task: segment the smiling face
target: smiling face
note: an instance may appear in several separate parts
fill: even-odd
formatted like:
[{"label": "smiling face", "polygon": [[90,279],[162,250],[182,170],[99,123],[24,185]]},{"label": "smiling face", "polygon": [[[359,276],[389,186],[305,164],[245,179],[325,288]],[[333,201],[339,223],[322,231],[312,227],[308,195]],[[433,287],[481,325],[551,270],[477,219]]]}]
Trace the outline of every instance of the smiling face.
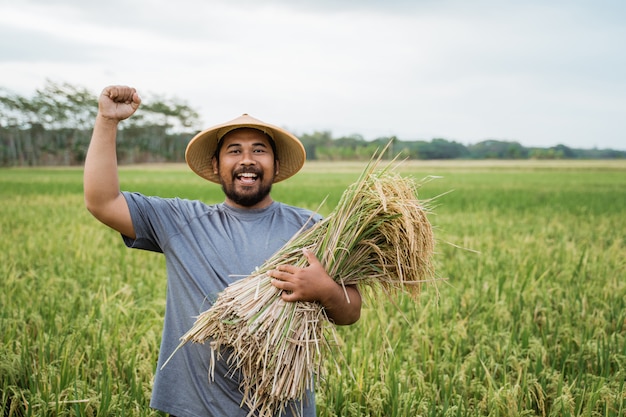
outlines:
[{"label": "smiling face", "polygon": [[278,162],[275,157],[269,137],[259,130],[248,128],[240,128],[227,133],[221,140],[218,157],[213,157],[213,172],[219,176],[221,185],[226,197],[226,203],[232,206],[240,208],[262,208],[271,204],[272,200],[270,196],[271,187],[278,172]]}]

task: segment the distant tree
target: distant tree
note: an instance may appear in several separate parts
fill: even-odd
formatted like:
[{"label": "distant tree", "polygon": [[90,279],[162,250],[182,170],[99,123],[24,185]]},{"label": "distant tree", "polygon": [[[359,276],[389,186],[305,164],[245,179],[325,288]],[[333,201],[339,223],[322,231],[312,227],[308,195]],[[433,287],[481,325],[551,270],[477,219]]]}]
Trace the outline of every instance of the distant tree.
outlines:
[{"label": "distant tree", "polygon": [[[92,126],[97,110],[97,97],[86,89],[69,84],[46,81],[44,87],[36,90],[32,97],[23,97],[0,87],[0,166],[23,165],[62,165],[79,164],[83,162],[90,139]],[[626,158],[626,151],[607,149],[573,149],[561,144],[550,148],[526,148],[517,142],[490,139],[468,146],[441,138],[404,141],[394,137],[381,137],[368,141],[358,134],[333,138],[331,131],[316,131],[299,135],[309,160],[368,160],[376,151],[380,151],[391,142],[387,150],[386,159],[396,157],[414,159],[456,159],[461,158],[484,159],[514,159],[533,158],[537,159],[578,158]],[[123,164],[152,161],[183,161],[185,147],[199,124],[199,114],[185,102],[160,95],[143,94],[141,107],[135,115],[121,124],[118,136],[118,158]]]},{"label": "distant tree", "polygon": [[152,125],[163,126],[168,133],[184,131],[197,125],[199,121],[199,114],[186,103],[175,99],[157,95],[146,97],[141,107],[141,111],[135,115],[139,117],[134,117],[128,120],[134,125],[143,126]]},{"label": "distant tree", "polygon": [[97,110],[97,97],[88,90],[82,87],[78,87],[65,83],[59,84],[48,80],[43,89],[37,89],[35,94],[31,101],[36,112],[38,121],[44,128],[49,130],[60,129],[89,129],[93,124]]},{"label": "distant tree", "polygon": [[333,143],[332,135],[330,131],[316,131],[311,134],[304,134],[299,137],[305,148],[307,159],[312,160],[318,159],[318,149],[322,147],[326,147]]},{"label": "distant tree", "polygon": [[487,140],[468,146],[469,157],[475,159],[520,159],[528,157],[528,150],[520,144],[516,142],[511,142],[495,140]]},{"label": "distant tree", "polygon": [[[55,83],[48,80],[42,89],[37,89],[32,97],[28,98],[12,93],[5,89],[0,89],[0,162],[3,166],[12,165],[65,165],[82,163],[85,156],[97,110],[97,96],[86,89],[65,83]],[[134,117],[121,124],[118,149],[123,161],[134,162],[141,160],[180,160],[191,134],[187,133],[198,124],[199,114],[185,103],[172,99],[155,96],[144,100],[140,109]]]},{"label": "distant tree", "polygon": [[576,158],[577,155],[576,155],[575,151],[565,145],[559,144],[553,148],[556,154],[560,156],[560,158],[565,158],[569,159]]},{"label": "distant tree", "polygon": [[418,154],[420,159],[455,159],[467,156],[468,152],[464,145],[456,142],[452,142],[441,138],[436,138],[429,142],[419,142],[417,149]]}]

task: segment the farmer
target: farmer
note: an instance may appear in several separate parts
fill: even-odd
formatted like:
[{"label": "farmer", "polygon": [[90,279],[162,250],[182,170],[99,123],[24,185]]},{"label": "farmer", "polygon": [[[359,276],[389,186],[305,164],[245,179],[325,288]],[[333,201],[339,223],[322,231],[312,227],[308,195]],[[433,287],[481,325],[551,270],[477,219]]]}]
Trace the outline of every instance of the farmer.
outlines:
[{"label": "farmer", "polygon": [[[196,316],[208,309],[221,290],[234,281],[251,273],[279,249],[302,227],[308,227],[320,218],[309,211],[273,201],[269,193],[273,183],[287,179],[301,169],[305,160],[304,147],[296,137],[285,130],[245,115],[201,132],[190,141],[186,151],[186,161],[194,172],[211,182],[220,184],[225,194],[224,203],[212,205],[176,198],[167,199],[120,191],[117,171],[116,135],[119,122],[131,116],[139,108],[141,100],[135,89],[124,86],[111,86],[104,89],[99,98],[97,115],[84,169],[84,194],[86,207],[98,220],[119,232],[128,247],[159,252],[165,254],[168,277],[164,326],[150,407],[179,417],[224,416],[246,416],[249,411],[243,406],[237,375],[231,375],[225,360],[217,360],[213,381],[209,381],[208,370],[211,355],[209,344],[189,344],[177,352],[162,370],[162,365],[179,344],[181,336],[193,326]],[[284,291],[281,297],[286,301],[313,301],[321,304],[330,320],[339,325],[354,324],[360,317],[361,298],[356,288],[347,287],[348,302],[342,287],[331,278],[313,254],[307,251],[308,266],[303,268],[287,265],[269,273],[274,286]],[[305,416],[315,416],[315,396],[311,391],[302,403],[293,405]],[[282,415],[291,415],[290,406]]]}]

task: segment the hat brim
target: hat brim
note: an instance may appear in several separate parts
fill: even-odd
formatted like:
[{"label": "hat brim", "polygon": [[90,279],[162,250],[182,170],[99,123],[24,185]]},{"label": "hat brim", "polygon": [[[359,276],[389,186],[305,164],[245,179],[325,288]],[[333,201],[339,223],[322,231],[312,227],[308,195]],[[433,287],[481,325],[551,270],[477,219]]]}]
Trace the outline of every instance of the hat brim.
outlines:
[{"label": "hat brim", "polygon": [[275,141],[277,157],[280,164],[279,172],[274,179],[274,183],[282,181],[292,176],[302,168],[306,159],[305,148],[297,137],[284,129],[264,122],[245,114],[235,119],[212,127],[199,133],[191,139],[186,149],[185,158],[188,165],[197,175],[211,182],[220,183],[219,176],[213,172],[212,160],[219,142],[225,134],[232,130],[240,128],[252,128],[257,129],[269,135]]}]

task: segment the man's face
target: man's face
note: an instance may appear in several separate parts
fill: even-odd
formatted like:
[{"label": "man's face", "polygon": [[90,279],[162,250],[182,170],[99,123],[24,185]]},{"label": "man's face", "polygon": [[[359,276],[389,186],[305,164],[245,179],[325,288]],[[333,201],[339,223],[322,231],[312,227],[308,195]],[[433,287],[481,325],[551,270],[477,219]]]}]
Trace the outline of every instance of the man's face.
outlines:
[{"label": "man's face", "polygon": [[222,145],[219,152],[219,160],[213,157],[213,171],[219,176],[221,185],[226,197],[226,201],[229,205],[241,208],[263,208],[272,203],[270,192],[275,176],[278,172],[278,163],[275,158],[268,136],[256,129],[244,128],[231,131],[222,138]]}]

